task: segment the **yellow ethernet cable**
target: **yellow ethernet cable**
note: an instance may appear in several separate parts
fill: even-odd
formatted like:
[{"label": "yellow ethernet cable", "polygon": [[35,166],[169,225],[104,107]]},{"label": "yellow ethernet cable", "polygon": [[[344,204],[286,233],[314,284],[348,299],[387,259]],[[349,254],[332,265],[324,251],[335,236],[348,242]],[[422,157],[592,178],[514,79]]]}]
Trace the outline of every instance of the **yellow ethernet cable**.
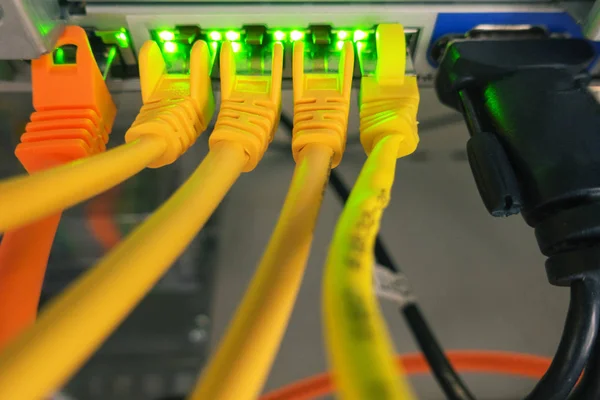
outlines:
[{"label": "yellow ethernet cable", "polygon": [[[274,44],[271,76],[252,76],[236,74],[233,46],[227,41],[221,51],[222,104],[215,128],[210,138],[210,152],[194,173],[176,192],[173,196],[98,263],[68,288],[43,311],[37,323],[8,345],[0,355],[0,399],[38,399],[49,395],[68,379],[131,311],[177,258],[205,223],[242,171],[251,171],[263,156],[276,130],[281,104],[281,87],[283,56],[283,46],[278,43]],[[311,157],[323,157],[319,153]]]},{"label": "yellow ethernet cable", "polygon": [[390,339],[373,290],[373,247],[383,210],[388,204],[395,171],[396,159],[415,151],[418,141],[416,117],[419,99],[416,77],[404,76],[406,51],[403,26],[394,24],[385,24],[377,27],[377,63],[374,76],[363,76],[361,83],[360,110],[361,141],[368,156],[339,220],[332,241],[325,269],[323,292],[323,302],[325,333],[328,352],[339,394],[342,399],[414,400],[412,389],[401,370],[399,379],[393,356],[393,346]]},{"label": "yellow ethernet cable", "polygon": [[0,232],[19,227],[53,214],[96,195],[127,179],[146,167],[155,168],[172,163],[192,145],[201,132],[205,130],[215,110],[210,79],[209,50],[205,42],[199,41],[192,47],[190,59],[190,74],[168,74],[165,63],[157,43],[149,41],[143,45],[139,55],[140,77],[143,105],[135,121],[125,136],[126,144],[101,154],[29,175],[11,178],[0,182],[0,209],[4,210],[0,215]]},{"label": "yellow ethernet cable", "polygon": [[297,163],[283,208],[273,234],[250,285],[228,329],[215,354],[203,372],[190,399],[233,400],[255,399],[260,395],[287,326],[302,279],[310,250],[313,234],[330,168],[339,164],[345,147],[354,60],[353,44],[347,42],[342,49],[338,73],[304,74],[304,43],[299,41],[294,44],[293,69],[295,120],[292,149]]}]

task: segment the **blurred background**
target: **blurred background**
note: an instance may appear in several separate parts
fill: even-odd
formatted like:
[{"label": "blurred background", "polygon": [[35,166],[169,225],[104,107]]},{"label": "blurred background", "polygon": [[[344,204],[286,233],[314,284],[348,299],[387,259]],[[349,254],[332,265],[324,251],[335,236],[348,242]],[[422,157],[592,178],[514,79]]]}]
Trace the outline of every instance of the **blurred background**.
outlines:
[{"label": "blurred background", "polygon": [[[391,202],[384,215],[381,233],[395,260],[406,273],[427,319],[446,349],[481,349],[515,351],[550,356],[557,347],[568,304],[568,290],[549,285],[532,230],[518,216],[496,220],[487,213],[477,193],[466,157],[465,146],[468,135],[461,116],[439,104],[433,89],[423,89],[419,114],[421,143],[416,153],[399,161]],[[273,143],[259,167],[239,179],[209,223],[175,265],[103,347],[57,397],[68,399],[159,399],[186,393],[224,332],[248,284],[276,222],[294,168],[288,133],[281,126]],[[207,152],[207,132],[176,164],[156,170],[148,169],[110,191],[64,213],[54,246],[44,287],[42,305],[86,269],[160,205],[186,179]],[[267,383],[267,391],[328,369],[324,348],[321,318],[321,284],[324,260],[341,206],[335,194],[328,189],[324,200],[303,285],[286,334]],[[1,93],[0,98],[0,174],[4,178],[24,171],[12,153],[32,109],[30,93]],[[531,380],[467,374],[466,379],[479,399],[520,399],[535,385]],[[353,183],[366,157],[358,140],[358,114],[355,95],[350,115],[347,151],[337,170],[349,186]],[[109,144],[113,146],[123,143],[123,135],[142,105],[139,91],[112,92],[119,111]],[[416,347],[394,303],[380,302],[398,353],[416,352]],[[443,399],[442,393],[430,376],[412,378],[420,399]],[[284,112],[292,116],[292,93],[288,90],[283,94]]]}]

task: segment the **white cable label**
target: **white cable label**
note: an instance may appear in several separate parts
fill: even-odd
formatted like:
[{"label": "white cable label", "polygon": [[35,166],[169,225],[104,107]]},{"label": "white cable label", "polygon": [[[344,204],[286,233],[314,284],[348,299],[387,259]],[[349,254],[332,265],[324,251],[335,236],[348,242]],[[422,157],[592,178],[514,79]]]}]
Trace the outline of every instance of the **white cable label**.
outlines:
[{"label": "white cable label", "polygon": [[376,295],[381,298],[397,303],[400,307],[404,307],[409,304],[413,303],[417,300],[410,287],[409,281],[405,274],[401,273],[395,273],[384,267],[378,264],[375,264],[374,273],[374,284]]}]

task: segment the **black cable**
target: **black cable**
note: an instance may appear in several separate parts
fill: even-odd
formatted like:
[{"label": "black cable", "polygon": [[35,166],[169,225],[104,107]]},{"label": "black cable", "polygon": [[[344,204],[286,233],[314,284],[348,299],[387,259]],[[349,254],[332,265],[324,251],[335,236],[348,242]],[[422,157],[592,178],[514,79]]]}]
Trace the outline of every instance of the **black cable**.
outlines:
[{"label": "black cable", "polygon": [[[600,304],[597,299],[600,292],[598,282],[594,279],[584,279],[573,282],[571,286],[571,296],[569,308],[562,336],[556,353],[550,366],[545,374],[533,390],[526,398],[526,400],[562,400],[566,399],[576,383],[590,356],[591,350],[598,334],[600,315]],[[600,397],[592,397],[596,400]]]},{"label": "black cable", "polygon": [[[424,356],[428,362],[437,381],[448,399],[453,400],[474,400],[475,398],[453,368],[424,318],[417,304],[413,302],[408,304],[400,310],[404,317]],[[374,252],[377,263],[396,273],[401,272],[389,255],[379,235],[376,238]],[[335,170],[331,170],[329,183],[343,203],[347,202],[350,192],[349,188],[342,180]],[[291,134],[293,130],[293,121],[287,114],[281,113],[281,122]]]},{"label": "black cable", "polygon": [[466,385],[454,369],[425,319],[418,304],[413,302],[409,304],[401,310],[412,333],[414,338],[431,368],[434,376],[444,393],[448,399],[457,400],[467,399],[474,400],[475,398]]},{"label": "black cable", "polygon": [[596,400],[600,398],[600,342],[598,338],[593,348],[591,357],[586,366],[585,371],[580,383],[569,397],[569,400]]},{"label": "black cable", "polygon": [[[579,384],[569,397],[569,400],[595,400],[600,398],[600,333],[597,332],[595,344],[593,346],[592,353],[586,366],[584,374]],[[596,307],[600,307],[600,280],[596,277],[591,277],[588,279],[595,279],[596,286],[590,289],[591,295],[595,297]],[[600,323],[597,329],[600,330]]]}]

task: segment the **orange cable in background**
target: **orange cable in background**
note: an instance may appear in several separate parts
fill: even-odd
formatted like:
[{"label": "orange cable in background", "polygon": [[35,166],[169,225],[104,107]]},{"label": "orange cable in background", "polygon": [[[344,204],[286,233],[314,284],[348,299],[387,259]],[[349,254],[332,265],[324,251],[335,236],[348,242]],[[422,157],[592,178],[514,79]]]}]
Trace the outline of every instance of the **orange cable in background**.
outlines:
[{"label": "orange cable in background", "polygon": [[[497,351],[457,350],[452,350],[445,352],[453,366],[461,373],[480,373],[519,376],[534,379],[540,379],[549,367],[552,360],[547,357],[518,353]],[[270,392],[262,396],[259,400],[307,400],[331,394],[335,390],[331,374],[327,372],[300,380]],[[396,361],[398,367],[403,367],[406,375],[415,375],[429,373],[431,368],[421,353],[411,353],[397,356]]]},{"label": "orange cable in background", "polygon": [[[35,111],[27,125],[15,152],[16,156],[29,173],[34,173],[86,157],[103,152],[116,115],[116,108],[91,51],[85,31],[81,28],[70,26],[65,29],[56,46],[77,45],[77,64],[54,65],[52,52],[32,61],[32,92]],[[45,273],[50,253],[62,212],[52,215],[5,233],[0,246],[0,349],[35,321]],[[57,87],[71,88],[58,93],[53,89]]]},{"label": "orange cable in background", "polygon": [[0,349],[28,326],[34,323],[36,319],[38,306],[48,260],[54,239],[61,217],[61,213],[59,213],[14,230],[5,233],[0,246]]},{"label": "orange cable in background", "polygon": [[114,217],[115,213],[115,207],[121,187],[117,186],[90,200],[85,208],[86,226],[105,252],[110,250],[119,243],[122,237],[119,227]]}]

